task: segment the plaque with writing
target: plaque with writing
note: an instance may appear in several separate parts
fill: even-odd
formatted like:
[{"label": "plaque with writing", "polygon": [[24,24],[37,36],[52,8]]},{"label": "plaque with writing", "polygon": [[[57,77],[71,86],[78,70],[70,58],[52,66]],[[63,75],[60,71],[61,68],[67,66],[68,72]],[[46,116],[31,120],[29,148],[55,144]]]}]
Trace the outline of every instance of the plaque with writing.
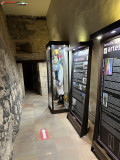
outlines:
[{"label": "plaque with writing", "polygon": [[104,43],[103,46],[103,58],[102,75],[101,90],[100,109],[100,114],[99,133],[98,142],[103,146],[115,160],[119,160],[120,158],[120,38],[115,38]]},{"label": "plaque with writing", "polygon": [[90,78],[91,66],[92,48],[92,42],[90,41],[86,41],[88,42],[80,42],[75,45],[74,44],[71,48],[72,52],[72,67],[70,91],[70,107],[69,112],[67,117],[71,123],[78,133],[80,137],[83,137],[88,131],[89,130],[88,125],[88,115],[89,97]]},{"label": "plaque with writing", "polygon": [[72,112],[75,113],[75,117],[76,115],[79,120],[81,124],[83,120],[83,118],[84,110],[86,94],[87,77],[88,65],[89,49],[90,48],[85,48],[87,49],[79,50],[75,51],[73,54],[73,65],[72,82]]}]

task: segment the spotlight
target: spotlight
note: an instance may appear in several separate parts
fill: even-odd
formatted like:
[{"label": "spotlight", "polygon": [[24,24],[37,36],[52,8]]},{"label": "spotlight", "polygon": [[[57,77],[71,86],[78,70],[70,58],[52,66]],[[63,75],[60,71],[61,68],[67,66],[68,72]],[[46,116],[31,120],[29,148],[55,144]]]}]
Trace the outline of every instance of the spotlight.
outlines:
[{"label": "spotlight", "polygon": [[101,35],[96,38],[99,40],[103,39],[102,38],[102,35]]},{"label": "spotlight", "polygon": [[110,32],[112,33],[110,34],[113,34],[117,32],[114,30]]}]

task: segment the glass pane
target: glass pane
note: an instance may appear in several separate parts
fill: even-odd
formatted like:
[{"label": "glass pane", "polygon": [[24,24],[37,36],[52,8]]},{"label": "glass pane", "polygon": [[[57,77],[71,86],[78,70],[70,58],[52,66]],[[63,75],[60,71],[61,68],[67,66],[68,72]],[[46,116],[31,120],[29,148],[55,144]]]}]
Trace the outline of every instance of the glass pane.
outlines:
[{"label": "glass pane", "polygon": [[48,46],[47,51],[47,62],[48,66],[47,64],[48,68],[48,103],[52,110],[52,94],[51,81],[51,71],[50,58],[50,49]]},{"label": "glass pane", "polygon": [[62,52],[63,52],[63,69],[64,83],[64,105],[66,109],[68,109],[69,103],[69,93],[68,80],[68,54],[65,50],[64,48]]},{"label": "glass pane", "polygon": [[57,110],[66,109],[67,106],[68,108],[68,56],[64,49],[60,49],[64,46],[62,45],[52,45],[52,68],[53,84],[53,98],[54,106],[54,110]]}]

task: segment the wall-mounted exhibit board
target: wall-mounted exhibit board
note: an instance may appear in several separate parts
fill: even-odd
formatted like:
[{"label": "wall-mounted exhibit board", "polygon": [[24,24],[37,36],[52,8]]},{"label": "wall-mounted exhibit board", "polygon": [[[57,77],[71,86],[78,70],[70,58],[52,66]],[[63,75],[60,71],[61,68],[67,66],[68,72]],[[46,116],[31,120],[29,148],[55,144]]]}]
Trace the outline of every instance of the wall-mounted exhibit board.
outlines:
[{"label": "wall-mounted exhibit board", "polygon": [[48,88],[48,106],[51,112],[51,113],[55,114],[56,113],[60,113],[68,111],[69,103],[69,65],[69,55],[67,50],[66,52],[66,46],[68,49],[69,45],[69,42],[55,41],[51,41],[47,44],[46,49],[47,66]]},{"label": "wall-mounted exhibit board", "polygon": [[92,44],[89,42],[81,42],[74,45],[69,48],[69,51],[72,50],[72,69],[71,80],[70,99],[70,103],[69,112],[67,117],[74,127],[80,136],[81,137],[85,135],[87,133],[88,129],[88,114],[89,96],[90,77],[91,63],[91,50]]},{"label": "wall-mounted exhibit board", "polygon": [[[100,43],[101,57],[101,66],[99,72],[100,72],[99,76],[98,91],[98,96],[97,103],[96,116],[94,133],[92,146],[92,150],[100,160],[120,160],[120,21],[117,21],[117,22],[110,25],[98,32],[100,35],[101,31],[103,33],[102,38]],[[96,33],[95,35],[91,35],[91,38],[95,38]]]}]

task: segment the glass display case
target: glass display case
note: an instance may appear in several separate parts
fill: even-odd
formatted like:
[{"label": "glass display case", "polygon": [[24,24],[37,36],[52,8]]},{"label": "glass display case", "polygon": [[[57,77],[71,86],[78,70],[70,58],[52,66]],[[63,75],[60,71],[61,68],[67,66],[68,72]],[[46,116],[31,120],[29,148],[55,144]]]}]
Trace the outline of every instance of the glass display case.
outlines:
[{"label": "glass display case", "polygon": [[70,47],[69,49],[71,52],[72,57],[71,67],[71,82],[70,87],[71,85],[70,94],[70,104],[68,116],[67,116],[69,120],[72,124],[80,136],[81,137],[85,135],[87,133],[88,129],[88,115],[89,97],[89,93],[90,79],[91,61],[91,53],[92,43],[90,42],[80,42]]},{"label": "glass display case", "polygon": [[46,48],[47,66],[48,84],[48,106],[52,114],[53,113],[59,113],[68,111],[69,103],[69,65],[69,52],[65,49],[69,47],[69,42],[54,41],[50,41],[47,45]]}]

